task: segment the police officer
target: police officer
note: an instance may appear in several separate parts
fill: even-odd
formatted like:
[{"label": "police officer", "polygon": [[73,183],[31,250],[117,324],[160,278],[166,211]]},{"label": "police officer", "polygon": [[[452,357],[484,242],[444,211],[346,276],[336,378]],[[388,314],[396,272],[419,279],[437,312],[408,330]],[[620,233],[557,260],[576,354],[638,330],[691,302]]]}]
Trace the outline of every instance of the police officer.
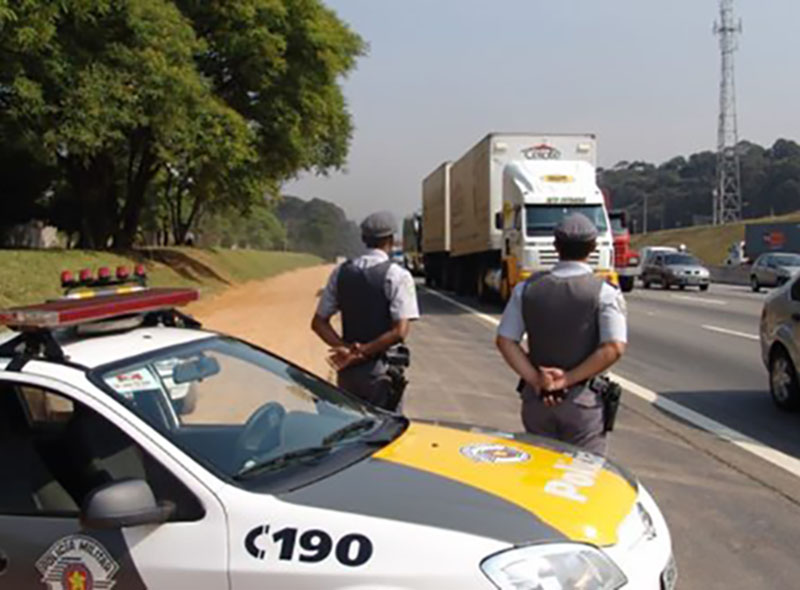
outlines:
[{"label": "police officer", "polygon": [[[388,410],[396,410],[404,387],[404,378],[388,360],[408,336],[410,322],[419,318],[419,313],[414,280],[408,271],[390,260],[397,225],[392,215],[386,211],[369,215],[361,225],[362,238],[368,250],[363,256],[346,262],[334,270],[320,299],[312,324],[313,331],[331,347],[330,363],[338,370],[338,385],[361,399]],[[341,312],[343,329],[340,337],[329,321],[337,312]]]},{"label": "police officer", "polygon": [[[530,433],[559,439],[599,454],[606,452],[602,399],[595,387],[595,380],[623,356],[627,340],[627,324],[624,298],[618,289],[595,276],[587,262],[596,245],[597,229],[588,218],[580,214],[573,214],[564,218],[555,230],[555,245],[561,260],[551,271],[537,274],[516,287],[506,308],[497,335],[497,345],[506,362],[521,377],[522,419],[526,430]],[[527,353],[520,344],[526,332],[528,338]]]}]

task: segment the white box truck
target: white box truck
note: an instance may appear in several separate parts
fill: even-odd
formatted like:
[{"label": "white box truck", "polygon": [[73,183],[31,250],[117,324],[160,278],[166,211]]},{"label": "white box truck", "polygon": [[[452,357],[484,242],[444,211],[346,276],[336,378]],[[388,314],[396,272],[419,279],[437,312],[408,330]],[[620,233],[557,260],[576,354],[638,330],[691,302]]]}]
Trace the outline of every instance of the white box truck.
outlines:
[{"label": "white box truck", "polygon": [[482,299],[495,291],[506,301],[515,285],[537,271],[550,269],[558,261],[553,242],[553,230],[563,217],[574,212],[584,213],[597,225],[599,236],[596,250],[589,260],[598,275],[615,281],[612,236],[604,198],[596,182],[596,140],[593,134],[546,134],[494,133],[485,137],[452,166],[450,173],[450,250],[444,273],[455,290],[462,294],[476,294]]},{"label": "white box truck", "polygon": [[422,219],[422,242],[423,260],[426,285],[450,289],[452,285],[447,273],[451,239],[450,178],[451,162],[444,162],[423,180],[422,187],[422,200],[423,204]]}]

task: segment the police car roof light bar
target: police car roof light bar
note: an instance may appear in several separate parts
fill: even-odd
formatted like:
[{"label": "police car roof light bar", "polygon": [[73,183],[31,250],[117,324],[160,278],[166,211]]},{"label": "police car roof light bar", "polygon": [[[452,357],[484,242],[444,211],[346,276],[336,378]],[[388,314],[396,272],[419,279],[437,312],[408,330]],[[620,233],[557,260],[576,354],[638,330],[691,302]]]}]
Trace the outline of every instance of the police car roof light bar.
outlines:
[{"label": "police car roof light bar", "polygon": [[106,320],[123,316],[160,312],[182,306],[197,300],[200,296],[196,290],[183,288],[154,288],[127,293],[75,299],[63,299],[36,305],[0,310],[0,324],[18,331],[46,331]]}]

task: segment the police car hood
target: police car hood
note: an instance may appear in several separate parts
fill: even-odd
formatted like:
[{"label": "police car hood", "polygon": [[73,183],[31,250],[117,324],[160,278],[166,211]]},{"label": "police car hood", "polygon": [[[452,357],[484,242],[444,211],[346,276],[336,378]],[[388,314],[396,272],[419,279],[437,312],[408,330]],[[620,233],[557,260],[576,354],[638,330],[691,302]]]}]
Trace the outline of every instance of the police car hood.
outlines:
[{"label": "police car hood", "polygon": [[462,428],[422,422],[412,422],[404,434],[368,459],[325,479],[281,496],[282,501],[455,530],[517,544],[569,540],[603,546],[616,544],[618,528],[634,507],[638,493],[638,483],[620,468],[600,457],[535,437],[513,435],[466,427]]}]

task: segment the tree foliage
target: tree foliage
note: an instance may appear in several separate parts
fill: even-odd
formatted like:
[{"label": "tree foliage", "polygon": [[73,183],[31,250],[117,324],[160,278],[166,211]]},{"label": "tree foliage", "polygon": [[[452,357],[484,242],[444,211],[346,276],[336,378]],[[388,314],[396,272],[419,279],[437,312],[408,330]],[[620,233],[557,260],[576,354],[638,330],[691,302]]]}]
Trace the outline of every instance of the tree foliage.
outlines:
[{"label": "tree foliage", "polygon": [[[628,209],[638,231],[643,228],[644,203],[646,197],[648,204],[648,229],[683,227],[710,220],[712,211],[712,191],[715,185],[717,160],[714,152],[700,152],[686,158],[679,156],[657,166],[644,162],[621,162],[612,168],[599,171],[599,184],[611,193],[614,208]],[[792,141],[780,139],[767,149],[749,142],[741,142],[738,147],[741,160],[741,177],[745,218],[755,218],[792,212],[800,209],[800,145]]]},{"label": "tree foliage", "polygon": [[[246,213],[300,170],[326,171],[344,164],[353,127],[338,81],[351,70],[364,49],[363,41],[318,0],[33,0],[0,2],[0,156],[10,153],[28,160],[32,168],[48,170],[29,182],[17,182],[11,197],[23,211],[41,203],[51,221],[69,232],[78,232],[84,247],[131,246],[144,218],[167,218],[170,231],[178,242],[207,215],[234,209]],[[43,190],[40,179],[50,179]]]},{"label": "tree foliage", "polygon": [[345,213],[338,206],[320,199],[305,201],[295,197],[283,196],[277,209],[277,216],[285,224],[287,233],[287,243],[290,250],[312,253],[330,261],[339,256],[353,257],[364,251],[359,228],[345,217]]}]

